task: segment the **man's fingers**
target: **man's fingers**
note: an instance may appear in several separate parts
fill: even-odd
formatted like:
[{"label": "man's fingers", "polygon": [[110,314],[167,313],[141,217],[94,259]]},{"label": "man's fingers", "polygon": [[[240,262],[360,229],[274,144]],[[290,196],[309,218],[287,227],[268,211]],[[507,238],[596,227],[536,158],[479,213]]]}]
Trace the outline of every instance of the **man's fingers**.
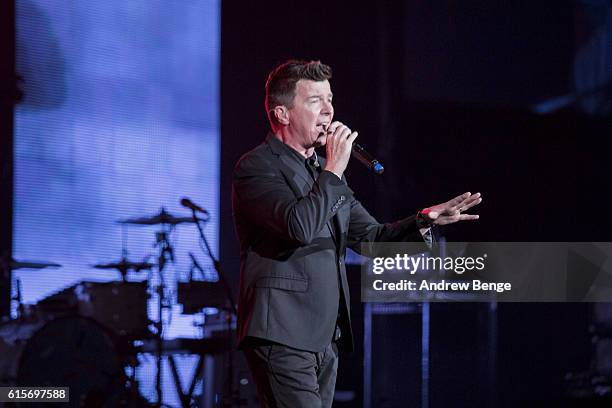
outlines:
[{"label": "man's fingers", "polygon": [[333,127],[330,125],[330,131],[337,136],[339,136],[343,133],[345,133],[348,131],[347,135],[350,134],[350,129],[345,125],[339,122],[338,121],[338,125]]},{"label": "man's fingers", "polygon": [[463,212],[481,203],[483,198],[479,197],[475,199],[470,201],[467,203],[459,207],[459,209],[462,213]]},{"label": "man's fingers", "polygon": [[351,129],[345,126],[342,129],[339,136],[340,140],[342,140],[347,139],[351,134]]},{"label": "man's fingers", "polygon": [[356,138],[357,138],[358,134],[358,132],[353,132],[353,133],[349,135],[348,139],[348,143],[350,143],[352,145]]},{"label": "man's fingers", "polygon": [[338,121],[335,121],[331,123],[327,129],[327,132],[330,133],[334,133],[335,131],[338,127],[343,125],[343,123]]},{"label": "man's fingers", "polygon": [[341,141],[344,140],[348,139],[349,137],[352,133],[351,129],[345,126],[342,127],[339,137]]},{"label": "man's fingers", "polygon": [[435,206],[436,210],[430,211],[427,214],[431,220],[434,220],[436,224],[441,225],[451,224],[460,221],[469,221],[479,219],[479,215],[463,213],[466,211],[482,202],[482,197],[481,193],[471,194],[469,191],[450,200],[446,204]]},{"label": "man's fingers", "polygon": [[457,213],[453,215],[449,215],[439,216],[434,222],[439,225],[446,225],[458,222],[459,221],[470,221],[479,219],[479,215],[471,214],[461,214]]},{"label": "man's fingers", "polygon": [[341,143],[346,140],[350,133],[350,129],[344,125],[340,123],[330,135],[332,142],[334,146],[339,147]]},{"label": "man's fingers", "polygon": [[471,193],[470,192],[466,192],[466,193],[460,195],[448,201],[447,203],[449,207],[454,207],[461,203],[465,200],[470,197]]},{"label": "man's fingers", "polygon": [[456,200],[457,198],[466,197],[461,200],[455,203],[448,208],[449,213],[453,213],[457,211],[464,211],[469,208],[479,203],[482,194],[478,193],[471,195],[465,196],[471,193],[466,193],[458,197],[452,201]]},{"label": "man's fingers", "polygon": [[453,208],[455,208],[462,212],[478,204],[482,201],[481,193],[477,193],[464,200],[460,203]]}]

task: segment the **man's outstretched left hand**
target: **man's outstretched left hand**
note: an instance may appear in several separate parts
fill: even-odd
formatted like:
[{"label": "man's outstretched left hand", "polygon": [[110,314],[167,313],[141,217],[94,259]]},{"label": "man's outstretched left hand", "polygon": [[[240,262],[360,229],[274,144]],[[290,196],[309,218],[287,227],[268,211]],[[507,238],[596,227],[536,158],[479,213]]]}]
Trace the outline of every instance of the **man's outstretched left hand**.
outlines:
[{"label": "man's outstretched left hand", "polygon": [[459,221],[472,220],[477,220],[480,216],[473,214],[464,213],[469,209],[481,203],[482,201],[482,195],[479,193],[471,194],[469,191],[444,203],[432,206],[422,210],[421,215],[434,225],[445,225],[454,223]]}]

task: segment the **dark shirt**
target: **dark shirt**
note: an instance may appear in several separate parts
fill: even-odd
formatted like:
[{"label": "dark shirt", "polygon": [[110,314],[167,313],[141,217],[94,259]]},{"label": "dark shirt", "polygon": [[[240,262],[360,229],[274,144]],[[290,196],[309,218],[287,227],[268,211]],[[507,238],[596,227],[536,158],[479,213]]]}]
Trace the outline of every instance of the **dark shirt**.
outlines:
[{"label": "dark shirt", "polygon": [[284,148],[291,153],[291,157],[304,165],[313,179],[316,180],[322,169],[319,162],[317,153],[313,151],[313,153],[309,158],[305,158],[299,153],[289,146],[283,143]]},{"label": "dark shirt", "polygon": [[305,165],[310,174],[314,181],[315,180],[316,180],[320,174],[321,168],[316,152],[313,152],[313,153],[309,158],[305,159]]}]

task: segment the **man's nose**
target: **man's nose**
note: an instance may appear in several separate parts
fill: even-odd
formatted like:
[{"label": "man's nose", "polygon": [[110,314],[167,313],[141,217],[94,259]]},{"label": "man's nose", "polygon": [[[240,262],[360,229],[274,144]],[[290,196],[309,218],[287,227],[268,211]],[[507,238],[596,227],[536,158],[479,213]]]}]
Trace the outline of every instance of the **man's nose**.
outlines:
[{"label": "man's nose", "polygon": [[324,101],[323,106],[323,108],[321,112],[322,114],[331,115],[332,115],[334,111],[332,103],[328,101]]}]

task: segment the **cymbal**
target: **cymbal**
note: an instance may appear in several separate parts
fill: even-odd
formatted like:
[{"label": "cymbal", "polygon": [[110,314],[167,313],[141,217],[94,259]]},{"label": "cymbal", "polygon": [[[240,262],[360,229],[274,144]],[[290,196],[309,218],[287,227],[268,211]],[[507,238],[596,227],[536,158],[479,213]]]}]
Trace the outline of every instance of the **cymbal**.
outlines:
[{"label": "cymbal", "polygon": [[[159,213],[151,216],[140,217],[136,218],[130,218],[123,220],[117,222],[124,224],[147,225],[157,225],[161,224],[168,225],[176,225],[182,223],[194,223],[195,221],[193,217],[178,217],[173,215],[169,213],[162,207]],[[197,219],[197,221],[206,221],[201,219]]]},{"label": "cymbal", "polygon": [[137,272],[143,270],[149,270],[156,265],[148,262],[133,262],[123,257],[119,262],[114,262],[102,264],[96,264],[91,266],[97,269],[113,269],[117,270],[121,272],[131,270],[133,270]]},{"label": "cymbal", "polygon": [[49,267],[61,267],[62,265],[56,263],[46,262],[22,261],[17,261],[12,258],[9,264],[9,269],[13,270],[20,269],[43,269]]}]

